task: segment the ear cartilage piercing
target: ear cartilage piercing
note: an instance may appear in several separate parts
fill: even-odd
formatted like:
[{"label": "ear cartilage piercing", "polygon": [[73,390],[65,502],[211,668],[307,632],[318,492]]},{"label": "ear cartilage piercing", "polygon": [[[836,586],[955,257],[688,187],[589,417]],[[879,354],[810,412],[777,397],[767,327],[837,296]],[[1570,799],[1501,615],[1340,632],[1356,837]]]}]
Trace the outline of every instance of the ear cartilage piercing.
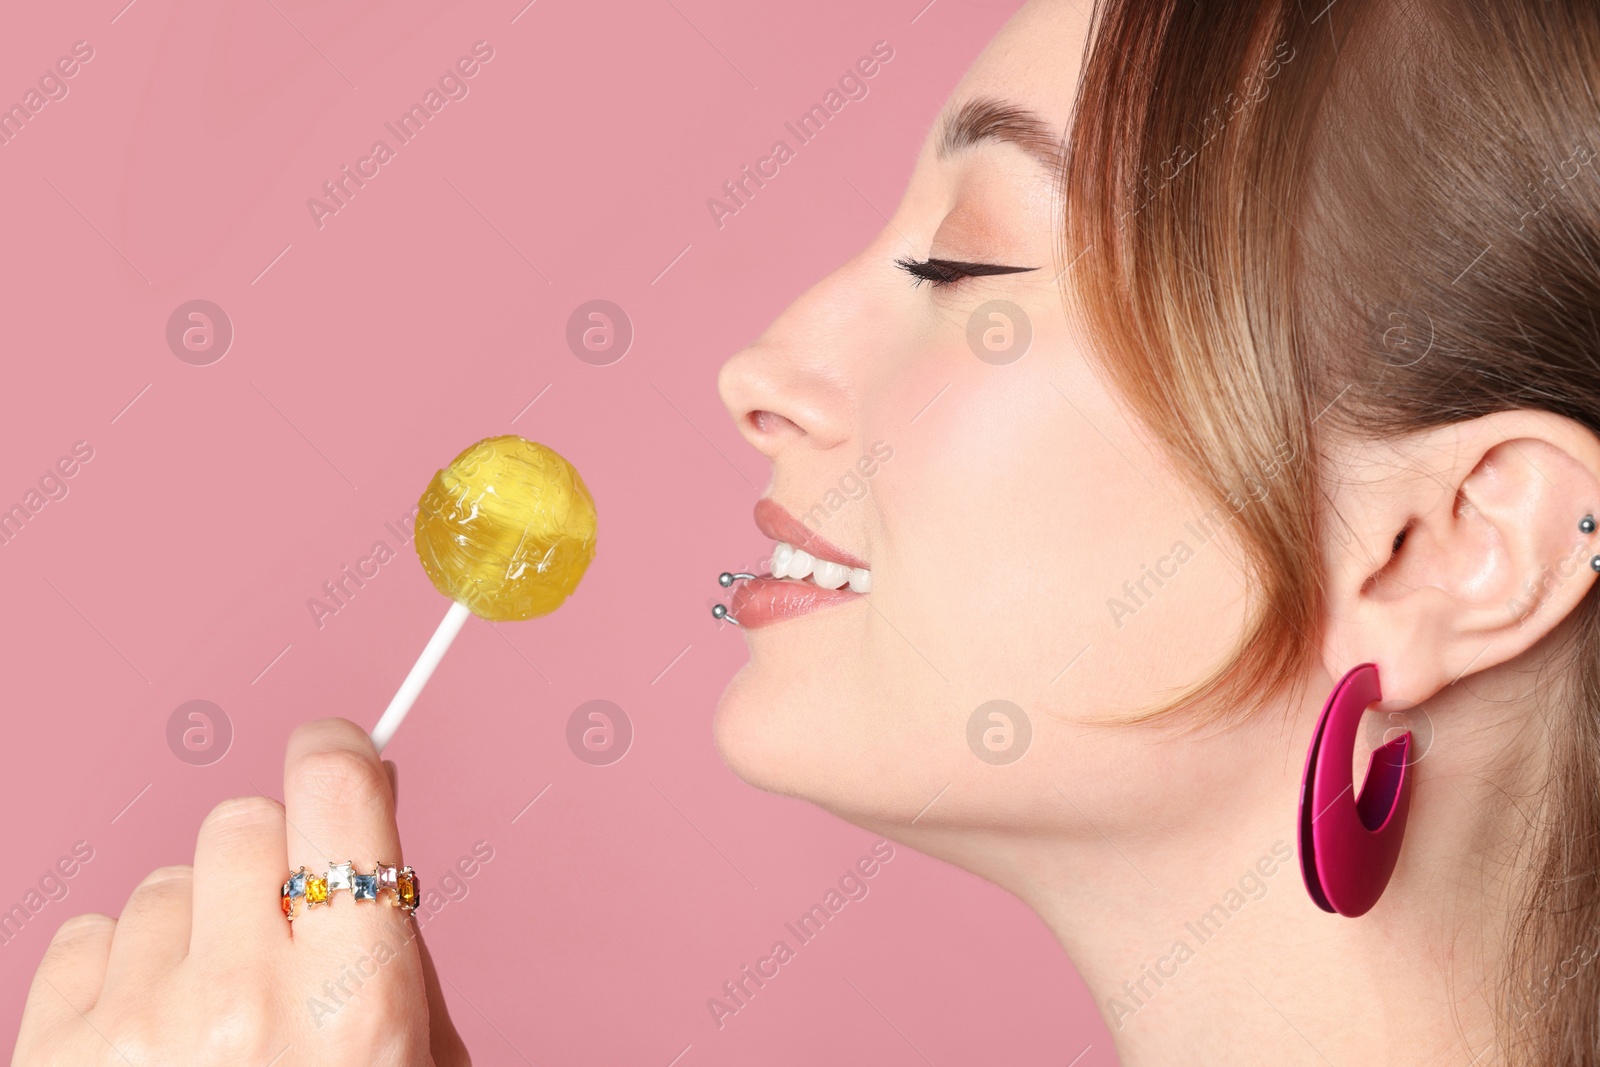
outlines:
[{"label": "ear cartilage piercing", "polygon": [[1591,557],[1590,564],[1590,568],[1600,573],[1600,556]]},{"label": "ear cartilage piercing", "polygon": [[1579,522],[1579,528],[1582,533],[1589,534],[1595,532],[1596,528],[1596,523],[1595,518],[1591,515],[1587,515]]}]

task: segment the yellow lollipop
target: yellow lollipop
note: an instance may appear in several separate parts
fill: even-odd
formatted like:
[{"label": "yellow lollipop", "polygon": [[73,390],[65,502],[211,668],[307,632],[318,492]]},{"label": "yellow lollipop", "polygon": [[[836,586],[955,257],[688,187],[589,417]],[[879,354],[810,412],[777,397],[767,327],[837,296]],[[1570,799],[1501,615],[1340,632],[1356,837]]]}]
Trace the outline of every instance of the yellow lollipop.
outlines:
[{"label": "yellow lollipop", "polygon": [[425,570],[439,592],[468,606],[477,615],[495,621],[527,619],[554,611],[576,588],[595,552],[596,514],[593,500],[576,469],[555,451],[513,434],[478,441],[435,475],[421,499],[415,523],[415,546]]},{"label": "yellow lollipop", "polygon": [[470,613],[495,621],[528,619],[555,611],[577,587],[595,553],[597,518],[593,499],[576,469],[554,450],[512,434],[480,440],[435,474],[419,502],[414,543],[424,569],[435,587],[453,601],[450,609],[371,734],[380,752],[391,738]]}]

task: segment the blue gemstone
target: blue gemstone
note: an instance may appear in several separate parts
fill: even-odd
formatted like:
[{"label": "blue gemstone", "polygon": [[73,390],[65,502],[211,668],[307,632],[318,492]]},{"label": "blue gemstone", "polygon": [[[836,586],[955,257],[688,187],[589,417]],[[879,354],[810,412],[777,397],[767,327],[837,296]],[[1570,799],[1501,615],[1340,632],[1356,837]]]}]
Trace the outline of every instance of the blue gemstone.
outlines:
[{"label": "blue gemstone", "polygon": [[378,884],[377,874],[365,875],[358,874],[354,876],[352,890],[354,899],[359,900],[367,899],[375,900],[377,896]]},{"label": "blue gemstone", "polygon": [[306,877],[305,873],[301,872],[292,875],[288,881],[289,891],[288,895],[292,897],[302,897],[305,893],[305,881]]}]

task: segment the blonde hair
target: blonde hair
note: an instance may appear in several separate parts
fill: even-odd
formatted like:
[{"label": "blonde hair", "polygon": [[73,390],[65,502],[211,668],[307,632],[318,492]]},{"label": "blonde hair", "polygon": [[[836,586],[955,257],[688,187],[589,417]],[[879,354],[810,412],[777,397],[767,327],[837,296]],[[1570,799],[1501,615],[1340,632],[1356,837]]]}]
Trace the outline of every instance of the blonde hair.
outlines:
[{"label": "blonde hair", "polygon": [[[1206,496],[1233,502],[1252,580],[1252,616],[1230,661],[1144,717],[1155,719],[1183,706],[1213,721],[1247,713],[1262,695],[1292,688],[1314,654],[1326,603],[1318,545],[1331,536],[1315,457],[1322,435],[1385,438],[1514,408],[1556,412],[1600,433],[1600,144],[1600,5],[1591,0],[1359,0],[1303,5],[1282,0],[1098,0],[1064,168],[1066,297],[1096,338],[1101,370]],[[1552,692],[1561,703],[1551,765],[1528,836],[1527,898],[1520,903],[1500,999],[1501,1051],[1509,1062],[1600,1064],[1600,967],[1567,965],[1584,946],[1600,946],[1600,621],[1591,595],[1552,641],[1571,640],[1571,671]]]}]

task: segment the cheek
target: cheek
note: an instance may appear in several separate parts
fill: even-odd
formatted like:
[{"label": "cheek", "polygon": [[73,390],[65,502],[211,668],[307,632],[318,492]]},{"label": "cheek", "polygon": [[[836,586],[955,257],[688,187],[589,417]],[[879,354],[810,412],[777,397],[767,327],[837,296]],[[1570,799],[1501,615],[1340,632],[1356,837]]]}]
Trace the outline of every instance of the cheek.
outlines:
[{"label": "cheek", "polygon": [[[863,387],[858,441],[883,441],[895,450],[860,503],[875,576],[870,604],[827,612],[751,635],[752,660],[726,690],[716,718],[716,741],[730,768],[757,787],[807,798],[843,816],[911,818],[940,796],[925,822],[1007,819],[1021,825],[1061,818],[1057,786],[1073,782],[1073,802],[1095,810],[1132,812],[1163,803],[1171,783],[1191,780],[1193,768],[1163,771],[1125,730],[1083,729],[1082,720],[1145,706],[1196,680],[1229,651],[1242,623],[1243,585],[1222,517],[1208,527],[1177,476],[1147,447],[1065,337],[1041,333],[1029,353],[1011,367],[991,367],[966,350],[964,330],[951,326],[901,360],[880,359],[879,378]],[[976,756],[968,729],[976,712],[993,699],[1015,702],[1031,717],[1032,736],[1024,758],[999,768]],[[1126,600],[1124,582],[1147,589],[1138,605]],[[1181,566],[1169,559],[1180,540],[1191,550]],[[1145,576],[1147,566],[1171,572],[1159,584]]]},{"label": "cheek", "polygon": [[[1242,623],[1241,580],[1223,509],[1208,526],[1176,473],[1147,445],[1065,336],[1043,336],[1015,365],[991,367],[961,349],[910,367],[889,409],[907,408],[896,443],[896,458],[873,484],[882,530],[873,597],[876,605],[927,663],[892,656],[898,667],[887,679],[901,692],[920,691],[956,716],[991,699],[1006,699],[1072,720],[1136,708],[1194,680],[1226,653]],[[944,394],[911,423],[911,416],[946,384]]]}]

